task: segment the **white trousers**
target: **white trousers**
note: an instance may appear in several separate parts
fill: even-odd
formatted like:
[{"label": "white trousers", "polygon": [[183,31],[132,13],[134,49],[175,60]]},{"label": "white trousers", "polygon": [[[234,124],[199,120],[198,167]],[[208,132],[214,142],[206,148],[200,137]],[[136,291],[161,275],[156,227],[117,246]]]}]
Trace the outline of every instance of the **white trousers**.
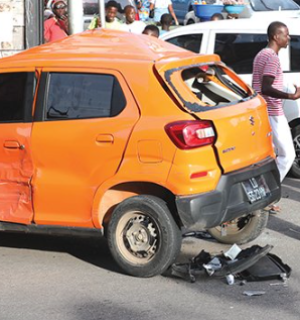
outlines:
[{"label": "white trousers", "polygon": [[286,118],[283,114],[282,116],[269,116],[270,125],[272,126],[273,141],[275,152],[277,156],[277,165],[280,173],[280,177],[281,183],[285,177],[290,169],[296,156],[292,138],[291,131]]}]

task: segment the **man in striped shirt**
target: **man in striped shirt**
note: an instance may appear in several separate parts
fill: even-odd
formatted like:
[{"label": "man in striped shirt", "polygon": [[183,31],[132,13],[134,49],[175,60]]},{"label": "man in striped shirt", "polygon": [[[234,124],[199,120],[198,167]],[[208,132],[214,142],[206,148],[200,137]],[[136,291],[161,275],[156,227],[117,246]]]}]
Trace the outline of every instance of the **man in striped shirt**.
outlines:
[{"label": "man in striped shirt", "polygon": [[[282,99],[290,99],[295,100],[300,97],[300,87],[295,86],[295,93],[289,93],[283,92],[283,74],[278,55],[281,48],[285,48],[289,45],[290,38],[288,29],[286,25],[277,21],[270,24],[267,31],[269,41],[267,47],[260,51],[254,59],[253,68],[253,80],[252,87],[266,100],[269,118],[272,129],[274,149],[277,155],[277,163],[280,174],[280,179],[282,181],[290,169],[295,158],[295,152],[293,142],[289,125],[283,111],[282,104]],[[280,210],[278,206],[274,206],[275,212]]]}]

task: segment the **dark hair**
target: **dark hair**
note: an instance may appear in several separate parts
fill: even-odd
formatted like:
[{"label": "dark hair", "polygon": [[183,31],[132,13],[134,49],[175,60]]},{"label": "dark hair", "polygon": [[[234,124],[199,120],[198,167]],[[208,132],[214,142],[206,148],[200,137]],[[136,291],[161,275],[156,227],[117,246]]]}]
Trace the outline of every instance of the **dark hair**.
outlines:
[{"label": "dark hair", "polygon": [[278,21],[273,21],[275,22],[272,22],[269,26],[267,30],[267,33],[269,41],[273,39],[273,38],[276,34],[278,30],[279,29],[283,27],[286,28],[288,27],[283,23]]},{"label": "dark hair", "polygon": [[223,20],[224,18],[222,14],[220,13],[215,13],[211,16],[210,20],[214,20],[212,19],[217,18],[219,20]]},{"label": "dark hair", "polygon": [[126,5],[124,8],[124,12],[126,13],[126,11],[130,9],[134,9],[135,10],[134,6],[130,5]]},{"label": "dark hair", "polygon": [[172,21],[172,17],[171,14],[166,13],[162,15],[160,20],[161,24],[167,25],[171,25]]},{"label": "dark hair", "polygon": [[118,3],[116,1],[112,0],[111,0],[107,2],[105,7],[106,7],[107,10],[109,7],[113,7],[117,9],[119,8]]},{"label": "dark hair", "polygon": [[157,26],[153,25],[147,25],[144,30],[143,32],[143,34],[148,32],[146,31],[149,31],[157,35],[158,38],[159,36],[159,28]]}]

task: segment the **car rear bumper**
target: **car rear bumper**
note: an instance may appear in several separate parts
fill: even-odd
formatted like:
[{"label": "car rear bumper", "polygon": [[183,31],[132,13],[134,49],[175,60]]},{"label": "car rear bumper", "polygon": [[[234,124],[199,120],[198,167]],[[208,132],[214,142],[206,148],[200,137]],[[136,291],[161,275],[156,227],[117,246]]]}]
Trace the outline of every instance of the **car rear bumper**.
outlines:
[{"label": "car rear bumper", "polygon": [[[205,229],[211,228],[244,215],[263,208],[280,199],[281,195],[281,188],[279,172],[274,159],[269,158],[263,161],[246,168],[221,176],[216,189],[210,192],[196,195],[186,196],[180,196],[176,197],[176,202],[178,213],[184,226],[189,227],[196,225],[198,228]],[[247,195],[241,183],[251,178],[260,176],[264,177],[270,191],[267,197],[250,204]]]}]

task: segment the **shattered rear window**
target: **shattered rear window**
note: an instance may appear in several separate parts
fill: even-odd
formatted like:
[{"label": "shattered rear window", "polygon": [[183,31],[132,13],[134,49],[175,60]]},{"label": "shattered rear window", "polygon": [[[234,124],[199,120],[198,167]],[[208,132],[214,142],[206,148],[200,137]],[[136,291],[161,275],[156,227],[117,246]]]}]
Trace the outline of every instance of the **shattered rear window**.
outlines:
[{"label": "shattered rear window", "polygon": [[204,65],[194,66],[187,68],[168,70],[166,73],[166,77],[168,82],[187,108],[195,112],[206,111],[225,107],[249,99],[254,93],[252,89],[248,86],[232,71],[228,68],[221,65],[211,64],[209,65]]}]

